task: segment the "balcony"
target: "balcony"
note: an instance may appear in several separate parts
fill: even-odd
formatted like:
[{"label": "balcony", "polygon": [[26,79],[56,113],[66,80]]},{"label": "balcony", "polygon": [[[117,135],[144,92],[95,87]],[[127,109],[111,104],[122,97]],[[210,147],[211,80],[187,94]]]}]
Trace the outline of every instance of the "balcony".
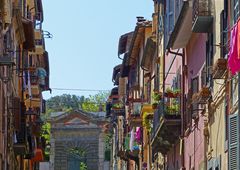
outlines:
[{"label": "balcony", "polygon": [[45,44],[44,39],[42,33],[42,31],[37,29],[35,29],[34,33],[35,31],[35,44],[36,50],[35,48],[35,53],[39,54],[43,54],[45,50]]},{"label": "balcony", "polygon": [[22,130],[21,131],[16,133],[17,142],[13,144],[13,149],[16,155],[23,155],[27,153],[27,142],[25,134],[25,132],[26,131]]},{"label": "balcony", "polygon": [[171,148],[172,144],[176,143],[180,134],[181,124],[181,116],[179,111],[174,112],[174,113],[169,111],[166,108],[164,112],[163,104],[160,104],[157,111],[154,113],[153,124],[153,128],[151,145],[152,145],[154,151],[157,152],[161,152],[162,154],[166,154],[169,150]]},{"label": "balcony", "polygon": [[118,102],[113,104],[112,103],[111,109],[111,113],[116,116],[125,116],[125,108],[123,104],[124,103]]},{"label": "balcony", "polygon": [[27,50],[33,50],[35,49],[34,36],[34,29],[33,22],[30,20],[23,18],[22,19],[22,24],[24,29],[25,39],[24,43],[23,44],[23,48]]},{"label": "balcony", "polygon": [[192,104],[205,104],[207,103],[211,96],[211,92],[209,88],[207,87],[202,87],[202,89],[198,92],[193,94],[192,97]]},{"label": "balcony", "polygon": [[227,60],[223,58],[219,58],[216,62],[213,67],[213,79],[222,79],[224,74],[226,73],[227,67]]},{"label": "balcony", "polygon": [[142,119],[140,115],[141,114],[131,114],[128,119],[130,127],[142,127]]},{"label": "balcony", "polygon": [[205,33],[209,32],[212,25],[213,19],[213,17],[211,13],[211,1],[209,0],[193,0],[193,4],[192,27],[192,31],[198,33]]},{"label": "balcony", "polygon": [[1,56],[0,59],[0,66],[11,66],[15,65],[15,63],[13,59],[13,57],[11,57],[7,55],[8,56]]}]

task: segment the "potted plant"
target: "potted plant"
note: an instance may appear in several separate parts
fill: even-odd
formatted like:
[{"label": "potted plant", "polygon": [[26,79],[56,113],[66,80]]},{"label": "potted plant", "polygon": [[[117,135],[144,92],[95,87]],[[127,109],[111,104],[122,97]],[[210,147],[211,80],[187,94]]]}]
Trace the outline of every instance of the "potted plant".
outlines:
[{"label": "potted plant", "polygon": [[166,94],[165,92],[166,97],[173,98],[174,97],[174,93],[172,89],[168,87],[166,90]]},{"label": "potted plant", "polygon": [[152,103],[152,109],[155,109],[153,110],[157,109],[158,104],[159,103],[156,102]]},{"label": "potted plant", "polygon": [[162,98],[162,93],[157,91],[154,91],[153,96],[152,96],[154,101],[157,102],[161,100]]},{"label": "potted plant", "polygon": [[180,89],[175,89],[173,93],[174,93],[174,97],[179,97],[180,95],[180,91],[181,93]]},{"label": "potted plant", "polygon": [[125,106],[121,103],[116,103],[112,105],[112,108],[115,109],[121,109]]},{"label": "potted plant", "polygon": [[200,95],[203,97],[209,97],[211,93],[208,87],[202,87],[201,92],[200,90]]}]

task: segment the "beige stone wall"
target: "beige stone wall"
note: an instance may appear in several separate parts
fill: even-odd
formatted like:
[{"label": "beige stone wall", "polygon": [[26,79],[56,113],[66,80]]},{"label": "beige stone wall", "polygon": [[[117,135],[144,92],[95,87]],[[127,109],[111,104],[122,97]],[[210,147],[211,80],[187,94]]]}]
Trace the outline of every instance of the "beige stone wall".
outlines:
[{"label": "beige stone wall", "polygon": [[[228,169],[227,164],[227,155],[225,151],[225,133],[226,127],[225,129],[226,123],[225,114],[224,110],[225,104],[224,105],[225,89],[224,80],[222,80],[216,79],[218,80],[214,80],[213,99],[213,105],[208,112],[208,117],[209,123],[208,121],[209,133],[209,139],[207,145],[207,151],[206,155],[208,160],[208,162],[212,159],[218,158],[221,157],[221,169]],[[214,35],[214,44],[219,44],[220,42],[220,14],[224,7],[223,1],[222,1],[217,0],[213,1],[213,12],[214,20],[213,25],[214,25],[213,29]],[[219,57],[220,59],[220,50],[222,49],[217,46],[214,46],[214,64]]]}]

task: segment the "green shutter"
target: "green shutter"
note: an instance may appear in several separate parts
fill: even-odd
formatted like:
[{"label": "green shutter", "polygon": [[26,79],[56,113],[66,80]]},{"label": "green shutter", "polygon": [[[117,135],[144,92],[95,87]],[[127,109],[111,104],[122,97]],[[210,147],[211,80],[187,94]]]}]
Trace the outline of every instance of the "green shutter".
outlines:
[{"label": "green shutter", "polygon": [[228,162],[229,166],[229,170],[238,170],[240,169],[239,158],[239,115],[237,114],[232,114],[234,115],[229,115],[229,157]]}]

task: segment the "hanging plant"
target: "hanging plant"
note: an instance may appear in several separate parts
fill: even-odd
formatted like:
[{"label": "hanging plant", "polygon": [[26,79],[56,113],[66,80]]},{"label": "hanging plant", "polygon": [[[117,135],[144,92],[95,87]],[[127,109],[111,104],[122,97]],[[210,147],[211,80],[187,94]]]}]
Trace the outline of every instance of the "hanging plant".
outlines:
[{"label": "hanging plant", "polygon": [[148,130],[146,131],[151,132],[152,126],[151,119],[148,118],[149,116],[148,117],[149,113],[145,112],[143,114],[143,126]]},{"label": "hanging plant", "polygon": [[174,93],[172,89],[171,88],[167,88],[166,91],[165,96],[171,98],[175,97],[174,96]]},{"label": "hanging plant", "polygon": [[152,104],[152,109],[155,110],[157,109],[158,105],[159,104],[155,102],[153,103]]}]

